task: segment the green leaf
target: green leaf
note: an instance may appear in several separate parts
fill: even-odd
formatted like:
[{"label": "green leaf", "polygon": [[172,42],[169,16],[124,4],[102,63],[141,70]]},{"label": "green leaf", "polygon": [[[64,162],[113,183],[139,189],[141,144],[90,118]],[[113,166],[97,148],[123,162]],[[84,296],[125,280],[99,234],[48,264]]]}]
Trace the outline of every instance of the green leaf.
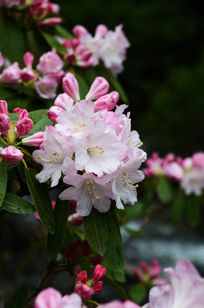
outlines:
[{"label": "green leaf", "polygon": [[38,132],[40,131],[44,131],[47,125],[52,125],[53,123],[49,120],[47,116],[44,117],[39,121],[35,124],[29,133],[28,136],[33,135],[33,134]]},{"label": "green leaf", "polygon": [[48,254],[48,260],[50,261],[56,258],[57,254],[62,248],[63,246],[66,233],[66,228],[68,213],[69,204],[68,201],[62,201],[58,198],[57,200],[54,211],[55,219],[55,233],[54,235],[50,234],[48,234],[47,244]]},{"label": "green leaf", "polygon": [[172,206],[172,220],[174,224],[178,223],[181,219],[183,215],[186,208],[186,198],[184,192],[179,188],[174,198]]},{"label": "green leaf", "polygon": [[108,217],[109,213],[101,213],[95,209],[92,209],[91,214],[83,219],[84,227],[85,237],[92,249],[98,254],[103,256],[107,248],[109,234],[108,233],[108,225],[109,219]]},{"label": "green leaf", "polygon": [[30,112],[29,113],[30,118],[33,120],[33,124],[37,124],[39,122],[39,118],[40,119],[47,117],[47,113],[48,109],[41,109],[37,110]]},{"label": "green leaf", "polygon": [[7,179],[8,177],[6,168],[2,166],[0,166],[0,208],[1,206],[3,201],[6,193],[7,183]]},{"label": "green leaf", "polygon": [[144,284],[140,283],[139,283],[137,284],[136,284],[132,286],[131,287],[129,292],[130,294],[131,300],[132,300],[137,303],[140,304],[142,304],[146,298],[147,296],[148,291],[146,286]]},{"label": "green leaf", "polygon": [[48,44],[58,52],[61,54],[67,54],[67,51],[65,47],[61,44],[51,35],[47,33],[43,32],[41,32]]},{"label": "green leaf", "polygon": [[199,198],[196,196],[188,196],[187,201],[187,207],[186,211],[187,219],[188,224],[193,228],[197,227],[201,221],[201,211],[199,202]]},{"label": "green leaf", "polygon": [[51,202],[45,184],[41,184],[37,181],[35,177],[36,173],[33,169],[29,168],[25,170],[27,184],[32,198],[39,215],[42,223],[49,233],[54,234],[55,232],[55,224],[54,213],[52,209]]},{"label": "green leaf", "polygon": [[156,190],[159,198],[163,203],[167,203],[171,201],[172,197],[172,188],[170,183],[167,179],[163,178],[161,178],[158,183],[156,187]]},{"label": "green leaf", "polygon": [[34,212],[35,212],[35,207],[31,203],[24,199],[14,194],[8,193],[6,193],[2,206],[2,210],[3,208],[4,210],[18,214],[30,214]]},{"label": "green leaf", "polygon": [[61,25],[57,25],[55,28],[58,35],[61,36],[61,37],[66,39],[67,38],[72,39],[73,37],[73,35],[63,27]]},{"label": "green leaf", "polygon": [[86,81],[81,75],[77,74],[75,75],[77,76],[75,76],[78,82],[79,86],[80,97],[81,99],[85,99],[85,97],[89,90],[89,88],[86,82]]},{"label": "green leaf", "polygon": [[27,288],[22,286],[23,287],[18,287],[12,295],[8,301],[8,302],[6,306],[8,308],[24,308],[26,306],[26,302],[28,297],[28,290]]},{"label": "green leaf", "polygon": [[117,217],[114,210],[113,205],[111,209],[107,214],[108,222],[108,242],[106,251],[102,264],[106,267],[107,271],[107,276],[112,279],[121,282],[125,282],[124,269],[124,261],[122,245],[121,237]]}]

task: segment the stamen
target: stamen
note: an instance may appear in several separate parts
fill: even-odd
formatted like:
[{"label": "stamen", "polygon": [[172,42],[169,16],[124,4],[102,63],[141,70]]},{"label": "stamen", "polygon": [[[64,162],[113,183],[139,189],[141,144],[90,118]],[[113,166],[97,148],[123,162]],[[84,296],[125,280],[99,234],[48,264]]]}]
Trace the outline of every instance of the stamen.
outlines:
[{"label": "stamen", "polygon": [[85,124],[78,123],[78,127],[75,123],[77,121],[74,119],[72,120],[74,128],[74,129],[78,131],[82,131],[85,126]]},{"label": "stamen", "polygon": [[55,162],[61,162],[63,160],[63,156],[62,154],[54,153],[52,154],[50,154],[47,159],[43,158],[41,154],[38,156],[41,161],[42,159],[42,161],[50,163]]},{"label": "stamen", "polygon": [[94,185],[94,183],[92,179],[87,179],[86,182],[86,192],[87,190],[89,194],[94,196],[97,200],[100,200],[101,198],[101,196],[97,196],[96,189]]},{"label": "stamen", "polygon": [[132,177],[130,175],[126,175],[126,173],[124,172],[120,173],[122,174],[122,176],[118,176],[118,177],[123,183],[124,188],[126,185],[127,185],[134,188],[138,188],[140,186],[137,184],[134,185],[129,182],[127,182],[124,176],[124,173],[127,178],[128,178]]},{"label": "stamen", "polygon": [[103,155],[104,151],[104,149],[100,147],[96,146],[95,147],[89,148],[87,150],[88,154],[93,157],[95,156],[98,157]]}]

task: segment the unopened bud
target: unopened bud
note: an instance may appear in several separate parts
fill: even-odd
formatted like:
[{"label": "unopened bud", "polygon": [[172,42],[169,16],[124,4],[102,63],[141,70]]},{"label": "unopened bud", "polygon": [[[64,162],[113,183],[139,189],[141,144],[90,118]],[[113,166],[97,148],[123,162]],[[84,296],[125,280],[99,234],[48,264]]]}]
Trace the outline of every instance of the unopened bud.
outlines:
[{"label": "unopened bud", "polygon": [[96,77],[93,83],[92,84],[90,89],[87,95],[86,94],[86,98],[92,100],[96,100],[102,96],[107,94],[109,89],[109,84],[107,80],[105,78],[101,77]]},{"label": "unopened bud", "polygon": [[30,52],[26,52],[24,55],[24,62],[26,67],[31,68],[33,63],[34,57],[32,53]]},{"label": "unopened bud", "polygon": [[5,135],[10,128],[10,119],[7,114],[2,113],[1,115],[0,113],[0,133],[4,135]]},{"label": "unopened bud", "polygon": [[72,73],[67,73],[63,79],[63,88],[66,93],[76,101],[78,101],[80,100],[79,91],[78,83],[76,79]]},{"label": "unopened bud", "polygon": [[47,112],[47,115],[50,120],[54,123],[57,123],[57,119],[59,115],[63,110],[61,107],[56,106],[52,106]]},{"label": "unopened bud", "polygon": [[26,145],[27,146],[39,147],[39,146],[43,144],[43,142],[44,132],[38,132],[36,133],[31,136],[27,137],[23,139],[22,140],[22,144]]},{"label": "unopened bud", "polygon": [[8,147],[3,149],[1,153],[2,158],[6,163],[15,164],[22,160],[23,156],[23,153],[19,150],[17,149],[13,146],[8,146]]},{"label": "unopened bud", "polygon": [[110,93],[101,97],[97,100],[95,101],[94,106],[94,110],[96,111],[103,110],[105,109],[109,111],[113,109],[116,105],[119,99],[119,93],[116,91],[114,91]]},{"label": "unopened bud", "polygon": [[98,281],[103,277],[104,277],[106,273],[106,269],[103,265],[100,264],[96,265],[96,266],[94,270],[93,277],[93,281],[94,283]]},{"label": "unopened bud", "polygon": [[74,292],[78,294],[82,299],[82,301],[84,301],[91,298],[92,294],[94,293],[93,289],[89,287],[85,284],[77,284],[74,289]]},{"label": "unopened bud", "polygon": [[16,124],[16,131],[18,136],[24,136],[28,134],[33,127],[33,121],[29,118],[25,117]]},{"label": "unopened bud", "polygon": [[2,113],[7,115],[8,113],[8,105],[6,101],[4,100],[0,100],[0,113]]},{"label": "unopened bud", "polygon": [[80,37],[82,35],[86,35],[88,32],[86,28],[80,25],[76,25],[73,29],[72,32],[73,32],[75,36]]},{"label": "unopened bud", "polygon": [[55,100],[54,103],[54,105],[63,109],[64,110],[69,111],[73,105],[74,101],[73,100],[70,96],[65,93],[61,94],[59,94]]},{"label": "unopened bud", "polygon": [[85,285],[88,279],[87,276],[87,272],[85,271],[81,271],[81,272],[77,274],[76,279],[76,280],[82,282],[80,283],[85,283]]}]

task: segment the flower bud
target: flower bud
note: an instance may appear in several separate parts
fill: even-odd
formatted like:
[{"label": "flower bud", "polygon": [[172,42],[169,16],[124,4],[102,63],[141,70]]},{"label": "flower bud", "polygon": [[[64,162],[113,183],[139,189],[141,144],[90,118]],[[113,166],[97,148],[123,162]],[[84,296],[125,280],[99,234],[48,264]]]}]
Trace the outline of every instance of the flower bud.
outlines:
[{"label": "flower bud", "polygon": [[37,69],[46,74],[55,73],[53,72],[59,71],[61,70],[64,64],[63,62],[56,52],[51,51],[42,55],[39,60],[39,65],[38,63]]},{"label": "flower bud", "polygon": [[93,277],[93,281],[94,283],[101,279],[101,278],[105,276],[106,272],[106,269],[103,265],[100,264],[96,265],[96,266],[94,270]]},{"label": "flower bud", "polygon": [[55,97],[56,96],[56,92],[58,84],[57,80],[54,78],[48,76],[44,76],[46,77],[39,78],[37,82],[35,82],[35,89],[39,95],[41,97],[45,99],[51,99]]},{"label": "flower bud", "polygon": [[0,53],[0,70],[3,65],[4,61],[4,59],[1,52]]},{"label": "flower bud", "polygon": [[81,56],[81,60],[84,61],[88,61],[89,59],[92,55],[92,51],[88,50],[90,51],[84,51],[82,55]]},{"label": "flower bud", "polygon": [[54,14],[58,14],[60,10],[60,6],[58,4],[52,3],[51,4],[51,10]]},{"label": "flower bud", "polygon": [[74,101],[73,100],[70,96],[65,93],[61,94],[59,94],[56,98],[54,102],[54,105],[63,109],[64,110],[69,111],[73,105]]},{"label": "flower bud", "polygon": [[42,27],[49,26],[53,26],[57,25],[62,22],[62,18],[58,17],[50,17],[52,18],[47,18],[39,22],[38,25]]},{"label": "flower bud", "polygon": [[95,32],[96,36],[101,38],[105,36],[107,34],[108,30],[108,29],[105,25],[101,24],[96,27],[96,31]]},{"label": "flower bud", "polygon": [[3,71],[1,75],[0,74],[0,79],[2,82],[9,83],[17,83],[20,79],[20,75],[21,69],[20,71],[19,64],[16,62],[14,63],[5,69]]},{"label": "flower bud", "polygon": [[113,109],[116,105],[119,99],[119,93],[116,91],[114,91],[110,93],[101,97],[97,100],[95,101],[94,106],[94,110],[96,111],[106,109],[109,111]]},{"label": "flower bud", "polygon": [[32,66],[34,58],[33,54],[30,52],[26,52],[24,55],[24,62],[26,67],[31,68],[32,68]]},{"label": "flower bud", "polygon": [[70,49],[70,48],[72,44],[71,40],[67,38],[67,39],[64,40],[63,45],[67,50]]},{"label": "flower bud", "polygon": [[75,55],[71,53],[72,54],[69,54],[65,55],[65,57],[66,61],[70,64],[74,62],[76,60],[76,56]]},{"label": "flower bud", "polygon": [[92,100],[96,100],[102,96],[106,95],[108,92],[109,88],[109,84],[105,78],[101,77],[96,77],[93,83],[92,84],[90,89],[87,95],[86,94],[86,98]]},{"label": "flower bud", "polygon": [[82,301],[84,301],[91,298],[92,294],[94,293],[93,289],[89,287],[85,284],[77,284],[74,289],[74,292],[78,294],[82,299]]},{"label": "flower bud", "polygon": [[20,114],[22,110],[25,110],[20,108],[21,107],[17,107],[13,109],[12,113],[19,113]]},{"label": "flower bud", "polygon": [[6,101],[4,100],[0,100],[0,113],[6,114],[7,116],[8,112],[8,106]]},{"label": "flower bud", "polygon": [[75,36],[80,37],[82,35],[86,35],[88,32],[86,28],[80,25],[76,25],[73,29],[72,31]]},{"label": "flower bud", "polygon": [[47,115],[50,120],[54,123],[57,123],[57,119],[59,115],[63,110],[61,107],[56,106],[52,106],[47,112]]},{"label": "flower bud", "polygon": [[18,136],[24,136],[28,134],[33,127],[33,121],[29,118],[26,117],[21,120],[17,122],[16,127],[16,131]]},{"label": "flower bud", "polygon": [[83,217],[80,215],[76,213],[75,213],[73,214],[72,214],[68,216],[68,220],[72,225],[76,226],[80,226],[83,222]]},{"label": "flower bud", "polygon": [[73,38],[72,43],[72,47],[75,49],[80,43],[80,42],[79,38]]},{"label": "flower bud", "polygon": [[21,109],[19,113],[18,121],[22,120],[24,118],[29,118],[29,114],[27,110],[25,109]]},{"label": "flower bud", "polygon": [[38,132],[30,136],[23,139],[22,140],[22,144],[26,145],[24,146],[28,146],[39,147],[42,143],[43,145],[44,132]]},{"label": "flower bud", "polygon": [[93,287],[94,293],[98,294],[101,293],[101,292],[103,288],[103,282],[101,281],[97,281]]},{"label": "flower bud", "polygon": [[87,276],[87,272],[86,271],[82,271],[79,273],[78,274],[76,277],[76,280],[82,282],[80,283],[85,283],[85,285],[88,279]]},{"label": "flower bud", "polygon": [[63,88],[66,93],[76,101],[78,101],[80,100],[79,91],[78,83],[76,79],[72,73],[68,73],[64,76],[63,81]]},{"label": "flower bud", "polygon": [[23,156],[23,153],[19,150],[17,149],[13,146],[8,146],[8,147],[3,149],[1,153],[2,158],[6,163],[15,164],[22,160]]},{"label": "flower bud", "polygon": [[2,113],[1,115],[0,113],[0,133],[4,135],[5,135],[10,128],[10,119],[7,114]]},{"label": "flower bud", "polygon": [[20,77],[23,82],[28,82],[35,79],[36,77],[37,79],[37,76],[32,70],[28,68],[23,68],[25,69],[22,69],[20,73]]}]

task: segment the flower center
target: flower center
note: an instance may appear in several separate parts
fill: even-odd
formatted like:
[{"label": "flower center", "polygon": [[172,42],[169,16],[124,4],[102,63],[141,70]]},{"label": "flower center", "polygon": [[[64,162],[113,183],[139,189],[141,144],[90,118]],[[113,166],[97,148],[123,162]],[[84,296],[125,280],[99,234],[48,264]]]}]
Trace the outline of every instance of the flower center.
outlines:
[{"label": "flower center", "polygon": [[89,194],[94,196],[97,200],[99,200],[102,198],[99,196],[97,196],[96,189],[94,185],[94,183],[92,179],[87,179],[86,182],[86,190]]},{"label": "flower center", "polygon": [[82,131],[85,126],[85,124],[78,123],[78,124],[77,126],[75,122],[77,121],[74,119],[72,120],[74,128],[74,129],[78,131]]},{"label": "flower center", "polygon": [[121,172],[121,175],[117,177],[122,181],[124,187],[127,185],[131,187],[136,188],[139,186],[138,184],[134,185],[132,184],[128,181],[126,180],[131,178],[131,175],[126,173],[127,172],[122,171],[124,172]]},{"label": "flower center", "polygon": [[104,152],[104,149],[100,147],[96,146],[94,147],[88,148],[87,151],[88,154],[93,157],[95,156],[96,157],[102,156]]},{"label": "flower center", "polygon": [[64,157],[63,156],[62,154],[58,153],[51,153],[53,154],[49,154],[46,159],[41,156],[43,155],[40,155],[38,156],[40,160],[45,161],[43,162],[53,163],[51,162],[57,163],[62,162]]}]

